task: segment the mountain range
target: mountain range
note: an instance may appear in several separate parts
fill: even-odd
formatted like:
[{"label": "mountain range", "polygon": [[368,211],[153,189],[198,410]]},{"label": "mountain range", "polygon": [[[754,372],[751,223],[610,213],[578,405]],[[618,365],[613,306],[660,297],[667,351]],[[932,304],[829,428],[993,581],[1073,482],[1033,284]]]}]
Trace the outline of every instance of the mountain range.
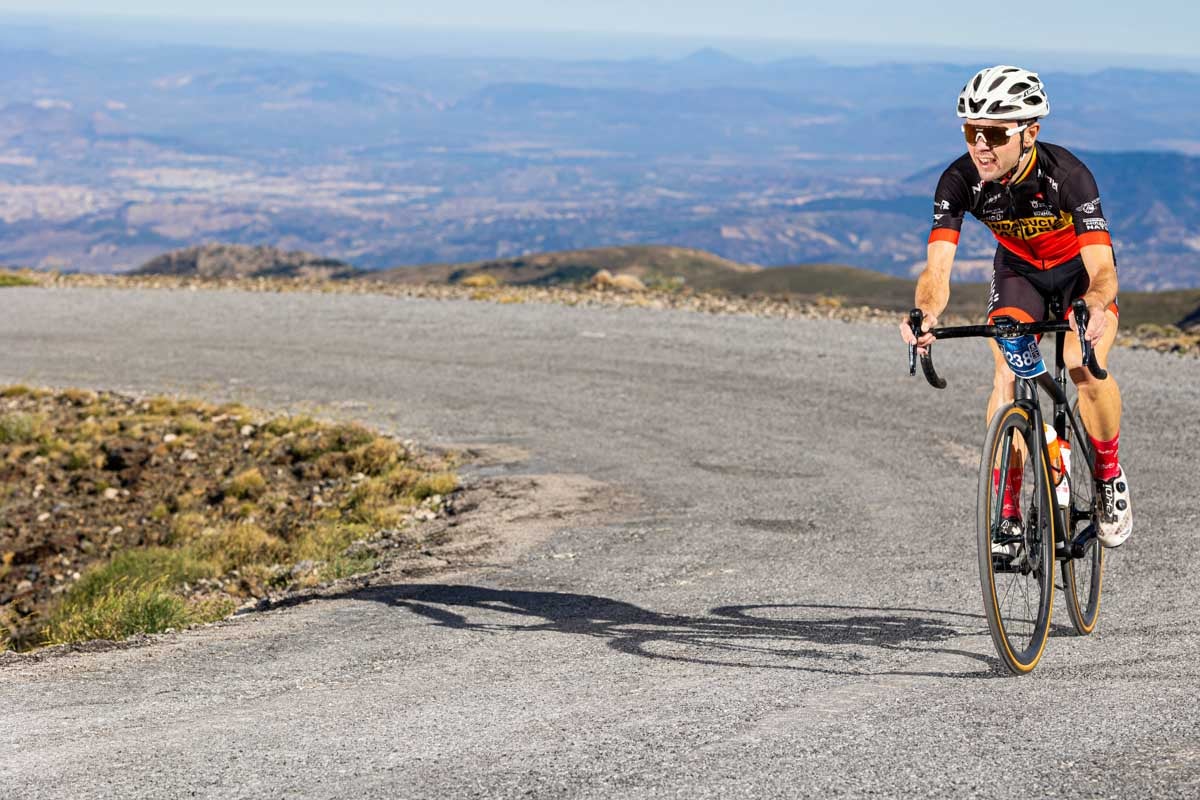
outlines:
[{"label": "mountain range", "polygon": [[[810,57],[755,63],[709,49],[681,59],[551,61],[532,58],[445,58],[287,53],[186,46],[22,46],[0,38],[0,260],[47,269],[106,271],[130,269],[162,252],[214,240],[320,252],[364,268],[475,261],[600,246],[656,243],[703,249],[735,261],[769,266],[832,260],[906,276],[923,261],[932,180],[964,147],[950,106],[975,65],[917,63],[838,67]],[[1087,73],[1045,72],[1055,107],[1042,135],[1083,154],[1100,181],[1119,247],[1123,281],[1144,288],[1200,285],[1195,258],[1200,239],[1196,186],[1200,84],[1197,73],[1120,69]],[[981,226],[967,226],[959,275],[978,280],[994,246]]]}]

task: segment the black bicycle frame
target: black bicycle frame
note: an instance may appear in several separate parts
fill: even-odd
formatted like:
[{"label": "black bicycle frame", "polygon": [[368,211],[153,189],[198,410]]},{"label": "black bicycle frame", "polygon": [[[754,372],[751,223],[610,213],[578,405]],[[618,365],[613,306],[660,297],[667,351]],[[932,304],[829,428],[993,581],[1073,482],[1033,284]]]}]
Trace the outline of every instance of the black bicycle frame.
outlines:
[{"label": "black bicycle frame", "polygon": [[[1031,420],[1041,445],[1041,457],[1035,467],[1039,488],[1046,477],[1041,472],[1051,464],[1038,390],[1039,384],[1054,401],[1053,419],[1057,437],[1070,443],[1072,431],[1081,444],[1083,427],[1070,407],[1066,391],[1067,372],[1064,355],[1065,340],[1062,334],[1071,328],[1066,320],[1031,323],[1020,323],[1010,317],[997,317],[988,325],[935,328],[930,331],[936,339],[979,337],[1000,338],[1015,337],[1033,334],[1055,333],[1055,370],[1053,376],[1047,371],[1033,378],[1014,377],[1014,404],[1024,409]],[[1107,372],[1096,363],[1094,350],[1084,336],[1089,320],[1087,307],[1080,299],[1072,304],[1079,333],[1084,364],[1098,380],[1107,379]],[[1056,559],[1083,558],[1088,544],[1097,535],[1093,521],[1068,542],[1056,543]],[[1052,505],[1056,531],[1070,532],[1079,521],[1092,518],[1090,512],[1076,509],[1073,501],[1065,512],[1052,497]],[[943,389],[948,384],[937,374],[932,361],[932,345],[920,357],[922,370],[928,382],[936,388]],[[924,316],[918,308],[910,312],[909,324],[915,336],[920,336]],[[1095,472],[1095,456],[1086,445],[1080,449],[1086,459],[1091,473]],[[910,374],[915,375],[917,348],[910,345],[909,360]],[[1058,303],[1052,303],[1050,314],[1057,319],[1062,310]]]}]

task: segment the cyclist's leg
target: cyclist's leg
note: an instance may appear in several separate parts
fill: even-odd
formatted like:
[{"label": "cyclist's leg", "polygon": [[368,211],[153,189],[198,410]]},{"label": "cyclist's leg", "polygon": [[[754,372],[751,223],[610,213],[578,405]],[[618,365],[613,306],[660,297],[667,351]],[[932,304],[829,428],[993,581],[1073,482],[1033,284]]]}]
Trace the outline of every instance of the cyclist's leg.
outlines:
[{"label": "cyclist's leg", "polygon": [[[1104,381],[1097,380],[1083,364],[1077,335],[1067,338],[1063,356],[1079,394],[1079,411],[1095,452],[1096,497],[1100,505],[1099,539],[1105,547],[1115,547],[1126,541],[1132,529],[1129,483],[1119,462],[1119,445],[1122,402],[1119,386],[1111,371]],[[1094,347],[1098,363],[1107,369],[1109,352],[1116,338],[1118,326],[1117,307],[1115,303],[1106,310],[1108,324],[1104,334]],[[1086,272],[1072,291],[1071,299],[1081,296],[1088,288]]]},{"label": "cyclist's leg", "polygon": [[[1023,322],[1032,322],[1045,316],[1045,301],[1031,283],[1007,265],[1012,255],[1001,246],[997,249],[989,299],[988,322],[999,316],[1008,316]],[[1016,500],[1020,494],[1025,461],[1024,440],[1015,437],[1007,475],[1001,476],[997,470],[993,477],[996,486],[1002,479],[1005,483],[1003,517],[1019,519],[1020,513]],[[987,415],[990,422],[998,409],[1014,400],[1015,377],[996,342],[989,340],[994,362],[993,386],[987,406]]]},{"label": "cyclist's leg", "polygon": [[[1110,372],[1108,378],[1102,381],[1096,379],[1082,363],[1082,355],[1078,337],[1073,335],[1066,339],[1064,358],[1071,377],[1078,388],[1080,411],[1085,426],[1094,438],[1104,441],[1113,439],[1119,432],[1122,409],[1121,394],[1116,380]],[[1117,334],[1119,316],[1111,306],[1106,312],[1108,324],[1104,334],[1094,346],[1097,362],[1107,370],[1108,356]]]},{"label": "cyclist's leg", "polygon": [[[1021,322],[1033,322],[1044,318],[1046,305],[1044,300],[1033,285],[1012,268],[1011,263],[1018,259],[1002,246],[998,246],[995,254],[993,275],[991,280],[987,318],[990,324],[997,316],[1009,316]],[[993,340],[988,340],[994,363],[993,389],[987,407],[987,417],[990,422],[997,409],[1012,401],[1014,397],[1015,376],[1005,360],[999,345]]]},{"label": "cyclist's leg", "polygon": [[[1111,372],[1108,378],[1102,381],[1095,379],[1087,368],[1082,365],[1082,356],[1078,336],[1071,335],[1065,339],[1064,359],[1070,375],[1078,390],[1080,414],[1083,422],[1091,437],[1100,442],[1107,442],[1118,436],[1122,409],[1121,397],[1118,385]],[[1118,306],[1115,301],[1106,311],[1107,325],[1104,335],[1094,346],[1097,361],[1101,367],[1107,368],[1109,353],[1117,335],[1119,318]],[[1070,302],[1086,293],[1091,283],[1080,259],[1072,268],[1078,270],[1078,275],[1069,286],[1063,287],[1063,308],[1069,308]]]}]

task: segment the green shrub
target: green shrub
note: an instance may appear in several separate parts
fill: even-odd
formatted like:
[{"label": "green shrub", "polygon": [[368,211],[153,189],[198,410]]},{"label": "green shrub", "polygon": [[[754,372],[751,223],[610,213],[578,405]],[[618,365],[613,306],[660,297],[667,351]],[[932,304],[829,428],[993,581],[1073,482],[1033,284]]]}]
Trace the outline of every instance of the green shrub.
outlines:
[{"label": "green shrub", "polygon": [[188,550],[171,549],[164,547],[150,547],[123,551],[115,556],[108,562],[89,569],[67,593],[65,603],[84,606],[109,593],[117,586],[143,586],[162,581],[166,587],[171,588],[207,577],[215,577],[218,573],[216,565]]},{"label": "green shrub", "polygon": [[44,438],[43,421],[37,416],[22,412],[11,412],[0,415],[0,444],[29,444],[40,441]]},{"label": "green shrub", "polygon": [[148,583],[126,579],[107,585],[101,593],[86,597],[78,596],[73,589],[51,617],[43,633],[45,644],[60,644],[98,639],[119,640],[138,633],[156,633],[218,618],[228,613],[229,604],[224,602],[191,604],[166,589],[168,581],[165,577]]},{"label": "green shrub", "polygon": [[37,281],[27,276],[16,273],[4,271],[0,271],[0,287],[14,287],[38,285]]},{"label": "green shrub", "polygon": [[379,475],[402,460],[402,452],[400,446],[394,441],[380,437],[368,443],[356,448],[349,454],[348,463],[349,468],[355,472],[361,472],[367,475]]},{"label": "green shrub", "polygon": [[458,487],[458,480],[456,474],[449,472],[440,472],[421,477],[412,489],[412,494],[416,499],[421,500],[433,495],[448,495]]},{"label": "green shrub", "polygon": [[258,468],[253,467],[235,476],[227,483],[226,490],[227,494],[238,499],[256,499],[264,493],[267,487],[265,480]]},{"label": "green shrub", "polygon": [[324,521],[316,524],[304,531],[291,548],[292,558],[298,561],[307,560],[328,562],[335,559],[341,555],[351,543],[370,534],[371,530],[370,526],[362,524],[347,524],[338,522]]},{"label": "green shrub", "polygon": [[275,564],[286,556],[287,547],[280,538],[251,523],[238,523],[205,531],[193,543],[189,549],[199,558],[216,564],[222,573],[251,564]]}]

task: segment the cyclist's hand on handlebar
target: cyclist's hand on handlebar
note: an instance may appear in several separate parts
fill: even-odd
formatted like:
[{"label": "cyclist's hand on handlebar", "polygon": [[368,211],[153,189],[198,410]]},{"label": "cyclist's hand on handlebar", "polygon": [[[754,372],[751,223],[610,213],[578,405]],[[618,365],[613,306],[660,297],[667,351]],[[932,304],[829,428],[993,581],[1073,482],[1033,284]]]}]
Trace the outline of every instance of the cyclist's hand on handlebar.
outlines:
[{"label": "cyclist's hand on handlebar", "polygon": [[[1106,309],[1103,305],[1091,301],[1085,297],[1089,311],[1085,339],[1094,345],[1100,340],[1106,330],[1109,323],[1107,318]],[[1078,332],[1078,327],[1075,318],[1074,309],[1069,309],[1068,318],[1072,331]]]},{"label": "cyclist's hand on handlebar", "polygon": [[937,317],[925,311],[922,323],[922,334],[919,338],[914,336],[907,315],[899,326],[902,338],[907,345],[917,345],[919,354],[924,355],[926,352],[925,347],[933,342],[935,338],[929,331],[937,325]]}]

